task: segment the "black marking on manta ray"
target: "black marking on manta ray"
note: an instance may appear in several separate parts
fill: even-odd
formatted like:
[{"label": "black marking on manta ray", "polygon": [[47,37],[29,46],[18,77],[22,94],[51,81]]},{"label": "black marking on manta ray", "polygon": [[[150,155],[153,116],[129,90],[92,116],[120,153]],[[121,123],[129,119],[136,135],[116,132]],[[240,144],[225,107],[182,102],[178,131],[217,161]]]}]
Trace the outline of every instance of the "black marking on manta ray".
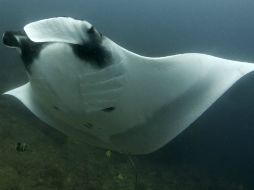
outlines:
[{"label": "black marking on manta ray", "polygon": [[100,68],[104,68],[109,65],[110,65],[110,62],[111,58],[109,52],[105,49],[107,48],[102,47],[101,44],[98,44],[94,42],[89,42],[81,45],[76,44],[72,44],[71,46],[75,55],[81,59],[86,61],[91,62],[91,64],[96,66]]},{"label": "black marking on manta ray", "polygon": [[103,68],[109,65],[110,65],[111,58],[110,54],[106,48],[101,45],[102,44],[103,36],[101,33],[96,30],[94,26],[91,26],[86,32],[89,37],[89,41],[87,42],[83,42],[83,44],[72,44],[72,47],[73,51],[76,55],[78,57],[83,60],[87,61],[96,66],[100,68]]},{"label": "black marking on manta ray", "polygon": [[87,32],[90,37],[93,41],[101,42],[103,38],[103,36],[99,31],[98,32],[94,26],[91,26],[90,29],[89,28]]},{"label": "black marking on manta ray", "polygon": [[13,47],[20,48],[21,52],[21,58],[23,62],[25,67],[29,74],[31,74],[31,70],[30,68],[33,61],[38,57],[41,50],[47,43],[35,43],[30,40],[25,33],[21,32],[13,32],[7,31],[9,32],[5,32],[2,39],[4,44],[8,46]]},{"label": "black marking on manta ray", "polygon": [[30,68],[32,64],[33,61],[37,58],[38,58],[40,52],[47,43],[36,43],[25,41],[23,45],[22,50],[21,57],[24,63],[26,68],[31,75],[31,70]]}]

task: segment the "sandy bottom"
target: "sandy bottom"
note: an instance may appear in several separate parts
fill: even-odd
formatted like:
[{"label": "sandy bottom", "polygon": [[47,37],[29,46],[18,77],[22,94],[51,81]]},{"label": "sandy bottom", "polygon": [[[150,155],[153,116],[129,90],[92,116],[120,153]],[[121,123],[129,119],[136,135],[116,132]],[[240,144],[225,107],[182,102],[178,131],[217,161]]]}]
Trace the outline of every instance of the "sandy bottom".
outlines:
[{"label": "sandy bottom", "polygon": [[[9,97],[0,97],[0,189],[3,190],[102,190],[134,190],[135,180],[135,172],[126,155],[122,155],[114,152],[109,156],[106,155],[106,151],[76,142],[43,123],[36,118],[17,101]],[[244,185],[229,178],[220,172],[211,172],[205,168],[200,167],[196,165],[184,162],[168,162],[155,156],[156,152],[153,156],[135,156],[131,158],[135,163],[138,176],[137,190],[221,190],[244,190],[248,189]],[[16,150],[17,142],[26,143],[27,147],[24,152]]]}]

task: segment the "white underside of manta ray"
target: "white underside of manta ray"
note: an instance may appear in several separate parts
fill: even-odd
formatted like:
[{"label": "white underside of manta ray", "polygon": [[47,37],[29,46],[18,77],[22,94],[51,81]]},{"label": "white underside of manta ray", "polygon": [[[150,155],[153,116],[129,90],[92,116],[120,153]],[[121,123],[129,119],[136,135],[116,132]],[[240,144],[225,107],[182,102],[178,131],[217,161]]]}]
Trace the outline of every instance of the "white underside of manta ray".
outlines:
[{"label": "white underside of manta ray", "polygon": [[3,42],[8,46],[19,48],[21,52],[21,57],[26,67],[29,78],[29,83],[5,93],[16,97],[34,114],[44,122],[70,136],[95,146],[114,150],[119,152],[131,154],[143,154],[150,153],[160,148],[172,140],[192,123],[204,112],[238,80],[248,73],[254,70],[254,65],[249,63],[227,60],[208,55],[195,53],[184,54],[155,58],[140,56],[123,48],[101,34],[89,22],[62,17],[58,17],[32,22],[24,27],[25,34],[6,32],[3,37]]}]

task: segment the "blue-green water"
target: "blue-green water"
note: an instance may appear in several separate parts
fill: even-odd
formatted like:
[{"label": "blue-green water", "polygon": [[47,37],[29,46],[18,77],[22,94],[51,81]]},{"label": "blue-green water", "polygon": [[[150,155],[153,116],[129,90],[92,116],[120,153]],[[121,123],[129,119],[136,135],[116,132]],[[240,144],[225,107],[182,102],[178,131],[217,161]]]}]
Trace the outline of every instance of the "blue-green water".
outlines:
[{"label": "blue-green water", "polygon": [[[69,16],[90,21],[104,34],[124,47],[137,53],[149,56],[161,56],[189,52],[201,52],[236,60],[254,62],[254,47],[253,43],[254,25],[254,2],[250,0],[243,1],[237,0],[201,0],[193,1],[187,0],[129,1],[125,0],[121,1],[112,0],[104,1],[95,0],[73,1],[33,1],[29,0],[15,1],[0,0],[0,33],[9,30],[19,30],[27,23],[40,19],[57,16]],[[189,128],[168,145],[160,150],[149,155],[132,157],[138,175],[137,190],[200,190],[252,190],[254,186],[253,180],[254,174],[254,99],[254,75],[251,73],[239,81]],[[135,174],[127,156],[112,152],[111,156],[106,156],[106,151],[78,143],[41,122],[16,100],[10,97],[0,96],[0,189],[7,190],[83,190],[134,189],[135,179]],[[1,43],[0,48],[1,65],[0,74],[0,93],[25,83],[27,79],[22,63],[16,52],[6,48]],[[27,150],[23,152],[16,151],[16,145],[19,141],[27,144]]]}]

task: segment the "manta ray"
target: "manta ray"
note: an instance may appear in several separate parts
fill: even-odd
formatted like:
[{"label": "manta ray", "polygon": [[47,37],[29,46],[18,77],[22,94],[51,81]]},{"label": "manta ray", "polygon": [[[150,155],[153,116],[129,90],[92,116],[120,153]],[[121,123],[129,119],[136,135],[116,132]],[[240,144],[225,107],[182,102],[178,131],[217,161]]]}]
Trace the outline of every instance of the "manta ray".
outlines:
[{"label": "manta ray", "polygon": [[90,145],[128,154],[146,154],[156,151],[168,143],[187,128],[237,81],[246,74],[254,70],[254,64],[230,60],[199,53],[189,53],[160,57],[145,57],[129,51],[102,34],[89,22],[66,17],[57,17],[36,21],[28,24],[24,27],[24,31],[14,32],[5,32],[2,40],[6,46],[18,49],[28,75],[29,82],[19,87],[4,93],[16,97],[35,115],[41,120],[65,134]]}]

